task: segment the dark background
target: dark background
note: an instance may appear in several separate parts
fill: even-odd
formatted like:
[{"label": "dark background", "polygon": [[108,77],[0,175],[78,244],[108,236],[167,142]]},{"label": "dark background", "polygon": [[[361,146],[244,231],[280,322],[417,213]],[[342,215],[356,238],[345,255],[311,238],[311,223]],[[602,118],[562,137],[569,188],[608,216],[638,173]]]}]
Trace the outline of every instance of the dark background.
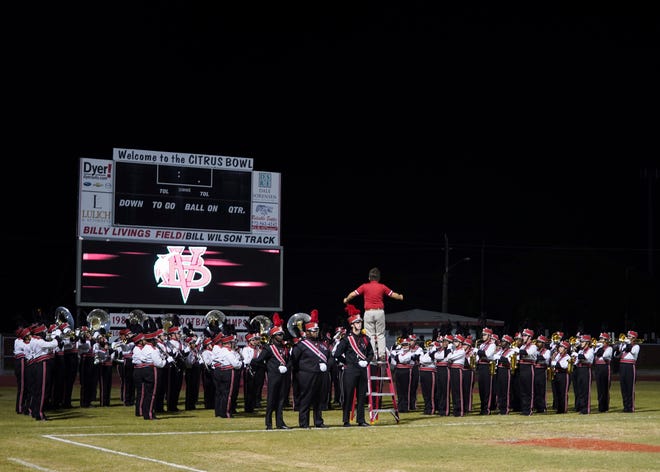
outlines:
[{"label": "dark background", "polygon": [[251,157],[257,170],[282,172],[282,244],[284,248],[284,317],[318,308],[321,320],[332,326],[344,319],[342,298],[366,279],[369,268],[379,266],[386,284],[405,295],[405,302],[387,302],[386,312],[417,308],[441,310],[443,267],[471,257],[450,270],[448,312],[507,320],[508,332],[529,325],[565,330],[658,332],[657,225],[658,14],[654,6],[512,6],[434,2],[225,2],[211,7],[183,1],[50,4],[11,13],[6,44],[6,134],[12,145],[4,161],[24,170],[4,174],[13,197],[5,199],[5,271],[7,332],[20,320],[32,318],[38,306],[46,313],[74,303],[78,158],[111,158],[113,147]]}]

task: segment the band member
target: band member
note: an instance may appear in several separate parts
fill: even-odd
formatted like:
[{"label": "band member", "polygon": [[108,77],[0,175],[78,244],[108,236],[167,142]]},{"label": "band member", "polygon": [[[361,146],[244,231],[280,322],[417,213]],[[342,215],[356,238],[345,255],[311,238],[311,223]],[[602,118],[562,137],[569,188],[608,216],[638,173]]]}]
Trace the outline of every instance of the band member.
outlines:
[{"label": "band member", "polygon": [[452,401],[453,413],[454,417],[461,417],[465,415],[465,404],[463,398],[463,381],[466,357],[466,352],[464,343],[465,339],[462,335],[458,334],[454,337],[454,350],[446,357],[449,369],[450,377],[450,384]]},{"label": "band member", "polygon": [[277,429],[290,429],[284,422],[283,412],[289,389],[291,364],[289,350],[284,341],[284,332],[282,328],[282,321],[277,312],[273,317],[273,327],[269,330],[270,344],[260,352],[258,357],[250,362],[253,367],[265,366],[267,373],[267,389],[265,422],[266,430],[272,430],[272,414],[275,413],[275,422]]},{"label": "band member", "polygon": [[262,341],[260,333],[250,333],[246,335],[247,345],[242,348],[241,353],[244,365],[243,374],[244,400],[244,411],[251,414],[257,406],[257,400],[263,387],[265,379],[265,365],[253,365],[252,360],[258,358],[262,348]]},{"label": "band member", "polygon": [[413,362],[411,372],[410,393],[408,398],[409,406],[409,411],[416,411],[417,399],[417,393],[419,388],[420,364],[420,358],[424,351],[423,347],[419,343],[418,337],[414,334],[410,334],[408,337],[410,344],[410,349]]},{"label": "band member", "polygon": [[514,350],[516,355],[516,368],[510,370],[511,380],[510,394],[509,399],[510,411],[517,412],[521,412],[520,380],[520,370],[518,366],[519,355],[518,353],[519,349],[523,342],[522,336],[522,332],[516,332],[513,337],[513,342],[509,347]]},{"label": "band member", "polygon": [[134,380],[136,387],[135,416],[142,416],[144,420],[158,420],[155,410],[156,404],[156,386],[158,382],[158,377],[167,363],[166,355],[156,347],[158,333],[156,331],[147,334],[139,333],[132,338],[135,345],[133,352],[134,374]]},{"label": "band member", "polygon": [[437,385],[436,392],[436,413],[441,416],[450,416],[450,377],[447,359],[453,348],[453,335],[448,334],[440,337],[441,346],[435,350],[433,357],[435,361]]},{"label": "band member", "polygon": [[531,416],[533,412],[534,400],[534,366],[538,353],[538,349],[533,341],[534,331],[526,327],[522,332],[522,343],[519,347],[518,352],[519,368],[518,366],[520,401],[520,411],[522,416]]},{"label": "band member", "polygon": [[546,398],[548,371],[550,367],[550,350],[547,348],[549,341],[547,337],[543,335],[539,335],[535,341],[537,348],[537,354],[534,366],[534,386],[533,405],[535,413],[545,413],[547,410],[547,402]]},{"label": "band member", "polygon": [[622,394],[623,408],[623,413],[631,413],[635,411],[635,395],[636,373],[636,362],[639,356],[640,346],[637,341],[638,333],[635,331],[629,330],[624,341],[618,345],[618,353],[620,357],[620,366],[619,370],[621,394]]},{"label": "band member", "polygon": [[73,389],[79,369],[79,353],[77,345],[77,337],[76,332],[72,330],[68,323],[64,322],[59,326],[62,331],[62,344],[61,348],[63,353],[64,367],[64,379],[62,405],[65,408],[72,408],[72,399]]},{"label": "band member", "polygon": [[[202,347],[201,357],[203,369],[202,370],[202,380],[204,404],[205,409],[215,409],[215,386],[213,372],[214,372],[213,365],[212,352],[215,344],[214,339],[207,337],[202,342],[203,349]],[[224,335],[220,332],[217,336],[219,341]]]},{"label": "band member", "polygon": [[511,409],[511,399],[512,383],[513,379],[511,373],[512,368],[518,366],[512,366],[512,360],[517,357],[517,349],[512,346],[514,339],[509,335],[503,335],[501,341],[501,350],[496,355],[497,368],[496,383],[497,408],[500,415],[506,415],[510,413]]},{"label": "band member", "polygon": [[319,330],[318,321],[312,314],[311,319],[304,327],[306,336],[298,342],[292,350],[291,357],[292,364],[298,380],[300,398],[299,407],[299,427],[304,428],[310,428],[310,411],[313,411],[313,423],[316,428],[327,428],[322,417],[323,402],[327,397],[327,378],[328,364],[332,364],[334,360],[329,350],[319,339]]},{"label": "band member", "polygon": [[552,383],[553,403],[557,414],[563,414],[568,412],[568,398],[571,380],[571,371],[573,363],[570,352],[571,346],[569,342],[565,340],[557,343],[557,351],[551,359],[551,368],[554,371]]},{"label": "band member", "polygon": [[81,408],[89,408],[96,398],[96,385],[98,380],[97,373],[94,363],[94,356],[92,334],[87,326],[82,326],[79,333],[79,337],[76,344],[77,349],[79,353],[79,369],[80,397],[80,404]]},{"label": "band member", "polygon": [[232,418],[232,394],[235,383],[240,382],[240,377],[236,371],[242,367],[242,362],[236,351],[232,349],[232,344],[235,339],[234,335],[221,337],[221,346],[215,345],[212,351],[212,357],[214,372],[214,379],[216,395],[215,398],[215,417]]},{"label": "band member", "polygon": [[496,388],[497,376],[497,360],[502,352],[502,348],[500,340],[498,334],[494,333],[490,336],[496,347],[493,356],[493,361],[490,366],[492,371],[493,380],[491,392],[491,399],[489,409],[491,412],[498,411],[497,402],[497,392]]},{"label": "band member", "polygon": [[433,415],[436,411],[436,403],[435,405],[437,382],[436,380],[437,376],[435,361],[433,357],[435,350],[441,346],[441,342],[433,341],[428,346],[419,359],[419,368],[421,392],[424,403],[423,414],[428,415]]},{"label": "band member", "polygon": [[199,397],[201,376],[204,368],[200,350],[201,344],[196,334],[190,332],[190,335],[184,339],[184,343],[183,354],[185,370],[184,374],[185,388],[185,410],[195,410]]},{"label": "band member", "polygon": [[594,360],[594,350],[590,347],[591,340],[591,336],[587,334],[583,334],[580,338],[580,345],[573,355],[575,359],[574,381],[575,401],[575,410],[581,414],[589,414],[591,409],[591,394],[592,372],[591,368]]},{"label": "band member", "polygon": [[394,374],[393,374],[396,391],[397,404],[399,413],[405,413],[409,412],[409,397],[411,394],[411,380],[413,363],[412,352],[410,349],[410,342],[408,338],[404,338],[396,348],[390,352],[391,362],[394,367]]},{"label": "band member", "polygon": [[32,337],[26,356],[29,372],[31,398],[30,411],[33,418],[38,421],[46,421],[47,417],[44,413],[47,391],[47,386],[50,385],[52,373],[52,364],[48,363],[54,356],[54,351],[58,345],[58,339],[47,340],[40,336],[45,336],[46,330],[46,326],[42,324],[37,326],[31,330]]},{"label": "band member", "polygon": [[26,414],[29,408],[26,399],[28,398],[26,380],[26,354],[31,338],[30,328],[18,328],[16,332],[17,336],[14,342],[14,369],[17,385],[17,389],[15,410],[17,414]]},{"label": "band member", "polygon": [[234,354],[240,361],[240,365],[234,367],[234,375],[235,381],[233,382],[230,394],[231,398],[230,400],[231,406],[230,411],[233,417],[237,414],[238,396],[239,398],[241,379],[243,378],[244,362],[242,356],[241,350],[238,346],[237,338],[234,333],[230,348]]},{"label": "band member", "polygon": [[[343,377],[344,365],[340,362],[335,362],[335,363],[330,372],[332,385],[333,396],[333,405],[343,405],[344,400],[343,393]],[[332,339],[332,344],[331,351],[334,357],[335,352],[341,340],[347,333],[346,328],[340,326],[335,328],[334,335]]]},{"label": "band member", "polygon": [[469,335],[465,337],[463,344],[465,351],[465,356],[463,378],[463,385],[462,387],[463,391],[464,415],[472,411],[473,399],[473,389],[475,376],[476,360],[476,353],[474,349],[472,337]]},{"label": "band member", "polygon": [[348,321],[351,330],[346,336],[342,338],[334,352],[334,357],[336,362],[344,365],[343,382],[343,425],[346,427],[350,426],[351,415],[354,410],[358,426],[370,426],[365,420],[365,399],[368,387],[368,375],[367,371],[369,364],[374,359],[374,352],[368,336],[362,333],[363,320],[358,309],[352,305],[348,304],[346,310],[349,316]]},{"label": "band member", "polygon": [[494,371],[491,367],[491,362],[495,362],[494,357],[496,350],[496,345],[492,338],[493,332],[491,328],[485,327],[482,331],[482,337],[481,342],[476,350],[477,359],[476,370],[480,403],[480,415],[489,415],[493,389]]},{"label": "band member", "polygon": [[610,364],[613,356],[613,348],[610,344],[610,335],[606,332],[601,332],[599,338],[594,354],[594,374],[597,391],[598,407],[598,412],[605,412],[609,411],[610,399],[611,375],[611,368]]},{"label": "band member", "polygon": [[133,371],[132,354],[134,343],[128,340],[133,335],[127,327],[119,331],[118,337],[111,345],[115,361],[117,373],[120,379],[120,401],[126,406],[134,406],[135,390]]},{"label": "band member", "polygon": [[94,364],[97,374],[99,390],[99,402],[101,407],[110,406],[113,368],[112,351],[110,344],[105,335],[99,333],[93,346],[94,360]]},{"label": "band member", "polygon": [[178,407],[185,371],[185,362],[183,352],[184,346],[180,339],[181,331],[179,326],[171,326],[167,331],[165,346],[167,354],[173,358],[174,362],[168,363],[167,368],[165,395],[168,412],[176,412],[180,411]]}]

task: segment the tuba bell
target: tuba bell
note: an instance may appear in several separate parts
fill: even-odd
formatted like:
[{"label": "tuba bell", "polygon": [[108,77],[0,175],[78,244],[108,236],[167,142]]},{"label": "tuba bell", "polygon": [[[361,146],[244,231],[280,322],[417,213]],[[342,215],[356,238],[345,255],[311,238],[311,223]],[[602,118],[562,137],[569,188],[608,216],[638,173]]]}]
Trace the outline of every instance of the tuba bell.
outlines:
[{"label": "tuba bell", "polygon": [[290,317],[287,323],[287,329],[290,334],[293,338],[300,338],[303,330],[304,324],[310,321],[311,317],[309,314],[300,312],[302,313],[296,313]]},{"label": "tuba bell", "polygon": [[251,319],[249,323],[254,331],[258,332],[261,337],[261,341],[264,343],[268,343],[268,333],[273,323],[267,316],[263,315],[256,315]]},{"label": "tuba bell", "polygon": [[226,316],[222,311],[215,309],[209,311],[205,316],[206,321],[208,326],[216,325],[219,327],[221,327],[225,320]]},{"label": "tuba bell", "polygon": [[128,320],[130,325],[138,325],[142,326],[143,323],[147,317],[146,313],[143,310],[139,309],[135,309],[130,312],[128,316]]},{"label": "tuba bell", "polygon": [[107,334],[110,330],[109,316],[108,312],[100,308],[96,308],[91,311],[87,316],[87,321],[91,330],[94,331],[99,331],[102,327]]},{"label": "tuba bell", "polygon": [[55,322],[59,328],[59,326],[64,323],[68,323],[70,329],[74,331],[74,321],[73,317],[71,313],[67,308],[63,306],[58,306],[55,311]]}]

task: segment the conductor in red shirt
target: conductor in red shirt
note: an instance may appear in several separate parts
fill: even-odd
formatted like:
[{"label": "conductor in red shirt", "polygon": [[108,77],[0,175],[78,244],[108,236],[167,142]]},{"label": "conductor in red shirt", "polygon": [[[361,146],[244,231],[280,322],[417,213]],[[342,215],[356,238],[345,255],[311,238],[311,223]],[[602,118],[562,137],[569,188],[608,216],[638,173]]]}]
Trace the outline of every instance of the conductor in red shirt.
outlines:
[{"label": "conductor in red shirt", "polygon": [[364,303],[364,328],[371,341],[373,347],[379,360],[384,361],[386,358],[386,351],[384,299],[387,297],[403,301],[403,295],[394,291],[380,282],[381,273],[377,267],[370,269],[368,277],[369,282],[362,284],[356,289],[350,292],[342,301],[346,304],[355,297],[362,295]]}]

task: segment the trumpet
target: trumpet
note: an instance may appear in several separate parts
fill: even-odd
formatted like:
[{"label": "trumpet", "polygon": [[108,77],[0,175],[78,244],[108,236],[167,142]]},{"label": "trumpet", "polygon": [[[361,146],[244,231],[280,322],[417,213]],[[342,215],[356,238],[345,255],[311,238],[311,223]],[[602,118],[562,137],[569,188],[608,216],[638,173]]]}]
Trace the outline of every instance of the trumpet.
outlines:
[{"label": "trumpet", "polygon": [[627,334],[621,333],[620,333],[618,337],[618,342],[621,343],[630,344],[628,343],[637,344],[641,344],[645,341],[642,339],[636,338],[632,341],[630,341],[626,335]]},{"label": "trumpet", "polygon": [[559,333],[560,332],[554,332],[551,337],[551,341],[555,344],[557,344],[561,341],[561,337]]}]

